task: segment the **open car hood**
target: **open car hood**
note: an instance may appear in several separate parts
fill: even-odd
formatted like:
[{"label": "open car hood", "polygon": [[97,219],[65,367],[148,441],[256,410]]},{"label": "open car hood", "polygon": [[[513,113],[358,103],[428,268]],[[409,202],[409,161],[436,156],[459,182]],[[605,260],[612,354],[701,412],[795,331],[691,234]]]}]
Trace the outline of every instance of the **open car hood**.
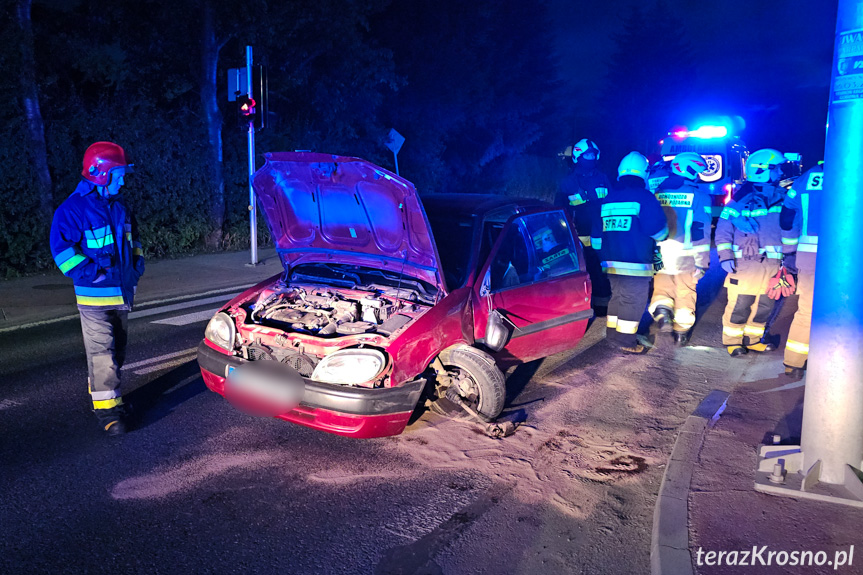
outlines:
[{"label": "open car hood", "polygon": [[301,263],[314,262],[357,264],[403,274],[426,281],[442,291],[441,266],[429,224],[414,185],[382,168],[358,158],[306,152],[265,153],[266,164],[253,175],[252,185],[264,214],[281,259],[286,269]]}]

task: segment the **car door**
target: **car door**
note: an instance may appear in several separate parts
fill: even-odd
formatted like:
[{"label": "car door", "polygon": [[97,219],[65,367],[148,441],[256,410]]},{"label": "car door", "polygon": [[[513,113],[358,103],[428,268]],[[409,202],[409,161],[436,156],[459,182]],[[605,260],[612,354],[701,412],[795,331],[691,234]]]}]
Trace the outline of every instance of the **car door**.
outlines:
[{"label": "car door", "polygon": [[[562,210],[543,210],[519,214],[510,218],[504,226],[479,274],[473,289],[475,340],[490,348],[499,363],[507,364],[530,361],[574,347],[583,335],[592,313],[590,306],[590,280],[585,268],[581,247]],[[505,336],[500,336],[500,329],[506,330]]]}]

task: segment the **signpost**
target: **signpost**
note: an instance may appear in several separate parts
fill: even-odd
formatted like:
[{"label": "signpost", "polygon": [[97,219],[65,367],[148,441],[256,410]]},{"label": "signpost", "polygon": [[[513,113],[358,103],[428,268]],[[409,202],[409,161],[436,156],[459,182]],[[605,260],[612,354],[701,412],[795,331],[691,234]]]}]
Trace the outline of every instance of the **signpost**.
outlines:
[{"label": "signpost", "polygon": [[405,141],[404,137],[394,129],[391,129],[386,140],[385,144],[394,154],[396,176],[399,175],[398,159],[397,157],[400,150]]},{"label": "signpost", "polygon": [[253,67],[252,46],[246,46],[246,68],[228,70],[228,101],[237,101],[238,111],[238,117],[242,126],[247,130],[248,153],[249,193],[250,230],[250,239],[251,261],[249,265],[254,266],[259,264],[257,252],[257,219],[256,200],[251,182],[252,177],[255,171],[255,129],[263,129],[266,120],[268,89],[265,69],[261,66]]}]

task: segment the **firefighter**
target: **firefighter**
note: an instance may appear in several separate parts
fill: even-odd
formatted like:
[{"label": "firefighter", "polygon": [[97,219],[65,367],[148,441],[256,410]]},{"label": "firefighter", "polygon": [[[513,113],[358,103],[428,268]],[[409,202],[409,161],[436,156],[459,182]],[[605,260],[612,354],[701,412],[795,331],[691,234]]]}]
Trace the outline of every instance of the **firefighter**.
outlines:
[{"label": "firefighter", "polygon": [[50,233],[50,245],[53,257],[63,274],[72,278],[80,316],[88,365],[89,391],[99,425],[108,435],[119,435],[126,431],[126,413],[120,388],[120,371],[125,358],[127,338],[127,320],[138,281],[144,270],[144,260],[135,220],[119,193],[126,175],[133,171],[133,165],[127,162],[123,148],[111,142],[98,142],[91,145],[84,154],[82,180],[73,192],[55,212]]},{"label": "firefighter", "polygon": [[602,271],[599,256],[590,246],[592,222],[597,217],[596,208],[599,202],[607,196],[610,184],[606,175],[596,168],[600,153],[599,147],[590,139],[582,139],[572,147],[572,159],[575,165],[568,177],[561,182],[560,189],[555,199],[555,205],[566,208],[567,212],[575,226],[578,236],[584,247],[583,251],[588,272],[592,283],[592,306],[597,317],[606,315],[611,293],[610,281]]},{"label": "firefighter", "polygon": [[803,376],[808,357],[815,268],[818,240],[818,207],[823,186],[823,162],[820,162],[796,180],[788,192],[780,217],[783,244],[796,251],[785,256],[784,265],[792,273],[796,273],[796,291],[799,296],[797,310],[794,315],[785,346],[784,361],[786,375],[799,379]]},{"label": "firefighter", "polygon": [[649,310],[660,328],[660,332],[673,332],[674,341],[681,346],[688,342],[690,331],[695,322],[696,294],[696,283],[704,276],[709,265],[710,254],[711,198],[695,184],[699,174],[707,168],[706,162],[698,153],[684,151],[669,162],[669,176],[660,181],[655,193],[668,221],[669,235],[667,239],[659,243],[663,267],[654,278],[654,288]]},{"label": "firefighter", "polygon": [[738,356],[751,351],[764,352],[776,349],[776,344],[765,333],[765,327],[776,302],[766,294],[770,279],[780,270],[784,251],[793,251],[783,247],[779,220],[786,192],[777,184],[783,178],[780,166],[786,161],[781,152],[770,148],[759,150],[750,155],[745,164],[746,181],[730,203],[722,210],[715,232],[715,241],[722,268],[727,274],[725,284],[728,294],[728,301],[723,318],[723,343],[731,356]]},{"label": "firefighter", "polygon": [[646,188],[648,173],[648,160],[637,152],[631,152],[622,159],[618,168],[618,185],[599,205],[599,218],[594,220],[591,236],[592,247],[599,252],[603,271],[607,273],[611,284],[612,294],[608,309],[607,322],[607,338],[616,342],[625,353],[643,354],[647,349],[637,339],[638,326],[647,305],[651,278],[654,274],[654,254],[656,242],[664,239],[668,234],[666,218],[658,201]]}]

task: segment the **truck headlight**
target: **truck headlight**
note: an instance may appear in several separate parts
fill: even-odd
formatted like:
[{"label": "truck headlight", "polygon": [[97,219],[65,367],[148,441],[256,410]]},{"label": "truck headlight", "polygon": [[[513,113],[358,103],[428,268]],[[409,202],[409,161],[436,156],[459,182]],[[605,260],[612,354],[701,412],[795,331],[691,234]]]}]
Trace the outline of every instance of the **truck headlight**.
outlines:
[{"label": "truck headlight", "polygon": [[220,347],[228,351],[233,351],[233,345],[236,333],[236,327],[231,317],[223,311],[215,315],[209,322],[205,330],[205,338]]},{"label": "truck headlight", "polygon": [[386,364],[385,356],[379,351],[368,349],[349,349],[335,352],[325,357],[319,362],[311,376],[311,380],[335,384],[361,384],[375,379],[383,370]]}]

